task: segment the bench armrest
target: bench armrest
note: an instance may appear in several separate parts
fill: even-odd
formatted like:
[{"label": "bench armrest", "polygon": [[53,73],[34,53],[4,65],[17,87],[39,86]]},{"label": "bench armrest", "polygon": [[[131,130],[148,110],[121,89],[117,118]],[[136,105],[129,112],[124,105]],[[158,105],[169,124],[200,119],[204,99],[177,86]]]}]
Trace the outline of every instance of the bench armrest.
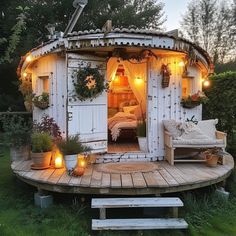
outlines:
[{"label": "bench armrest", "polygon": [[216,131],[216,138],[219,139],[223,139],[227,137],[227,134],[223,132],[219,131]]},{"label": "bench armrest", "polygon": [[164,144],[169,147],[172,147],[173,145],[173,141],[172,143],[173,138],[169,132],[165,130],[164,133]]},{"label": "bench armrest", "polygon": [[224,147],[228,146],[227,145],[227,133],[222,132],[220,131],[216,131],[216,139],[223,139],[224,143]]}]

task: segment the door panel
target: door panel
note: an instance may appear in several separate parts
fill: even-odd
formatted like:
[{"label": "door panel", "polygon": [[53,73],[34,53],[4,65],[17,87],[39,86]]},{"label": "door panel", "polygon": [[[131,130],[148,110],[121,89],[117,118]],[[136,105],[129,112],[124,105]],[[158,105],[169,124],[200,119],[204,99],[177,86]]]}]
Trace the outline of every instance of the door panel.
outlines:
[{"label": "door panel", "polygon": [[68,66],[68,131],[68,135],[72,135],[79,134],[81,141],[85,143],[93,149],[93,152],[106,152],[107,148],[107,93],[105,92],[92,101],[88,100],[82,102],[77,99],[74,99],[73,96],[75,94],[74,87],[74,82],[72,75],[74,71],[79,70],[79,68],[84,67],[89,65],[93,68],[98,67],[101,73],[106,77],[106,62],[104,58],[97,58],[90,56],[73,54],[69,55]]}]

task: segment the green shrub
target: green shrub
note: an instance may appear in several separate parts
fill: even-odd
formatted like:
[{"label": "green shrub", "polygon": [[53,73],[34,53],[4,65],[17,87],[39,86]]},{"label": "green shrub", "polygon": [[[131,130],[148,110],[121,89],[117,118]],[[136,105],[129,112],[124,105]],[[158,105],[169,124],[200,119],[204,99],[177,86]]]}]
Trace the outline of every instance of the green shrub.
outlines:
[{"label": "green shrub", "polygon": [[10,115],[4,115],[0,116],[0,120],[4,134],[3,135],[4,142],[10,146],[10,147],[14,147],[18,148],[22,146],[27,145],[30,143],[30,136],[32,129],[32,124],[31,119],[28,119],[28,121],[21,116],[19,115],[14,115],[8,114]]},{"label": "green shrub", "polygon": [[51,151],[53,145],[52,138],[48,133],[44,133],[34,132],[31,137],[31,148],[33,153],[38,153]]},{"label": "green shrub", "polygon": [[74,135],[76,136],[70,136],[66,139],[63,139],[57,144],[59,149],[64,156],[67,155],[72,155],[81,153],[90,151],[91,150],[90,148],[86,146],[81,143],[78,135]]},{"label": "green shrub", "polygon": [[138,123],[137,130],[137,136],[140,137],[146,137],[146,121],[141,121]]},{"label": "green shrub", "polygon": [[204,119],[219,118],[218,129],[227,133],[228,135],[228,140],[229,144],[233,144],[233,136],[236,125],[236,72],[228,72],[215,75],[210,78],[211,86],[204,91],[209,99],[208,103],[203,106],[203,115]]}]

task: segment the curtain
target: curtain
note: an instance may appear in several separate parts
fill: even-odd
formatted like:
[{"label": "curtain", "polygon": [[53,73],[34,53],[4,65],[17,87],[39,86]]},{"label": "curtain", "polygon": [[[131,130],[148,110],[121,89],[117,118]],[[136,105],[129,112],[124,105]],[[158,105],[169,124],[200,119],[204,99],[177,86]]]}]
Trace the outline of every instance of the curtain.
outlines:
[{"label": "curtain", "polygon": [[139,103],[143,113],[146,113],[146,96],[147,76],[147,64],[146,62],[142,62],[140,63],[135,60],[130,61],[132,62],[127,61],[123,61],[117,62],[117,58],[110,58],[107,65],[107,77],[108,81],[112,81],[112,79],[114,79],[118,65],[121,64],[123,65],[125,70],[125,74],[128,78],[128,80],[130,87]]},{"label": "curtain", "polygon": [[145,62],[138,63],[136,60],[132,60],[131,62],[127,61],[123,61],[122,63],[125,69],[125,72],[128,78],[129,84],[142,109],[143,113],[146,113],[146,95],[147,75],[147,63]]}]

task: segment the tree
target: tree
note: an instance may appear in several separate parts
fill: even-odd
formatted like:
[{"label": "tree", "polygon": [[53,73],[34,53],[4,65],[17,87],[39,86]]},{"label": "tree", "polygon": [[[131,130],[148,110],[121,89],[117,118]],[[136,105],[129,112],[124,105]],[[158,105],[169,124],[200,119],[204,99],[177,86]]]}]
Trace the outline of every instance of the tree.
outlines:
[{"label": "tree", "polygon": [[187,10],[183,17],[181,25],[183,29],[183,34],[188,38],[205,49],[212,57],[214,63],[222,63],[231,59],[234,54],[235,50],[235,42],[233,34],[233,26],[232,21],[233,17],[232,10],[233,7],[228,5],[224,0],[220,2],[216,0],[201,0],[197,2],[192,0],[188,6]]}]

